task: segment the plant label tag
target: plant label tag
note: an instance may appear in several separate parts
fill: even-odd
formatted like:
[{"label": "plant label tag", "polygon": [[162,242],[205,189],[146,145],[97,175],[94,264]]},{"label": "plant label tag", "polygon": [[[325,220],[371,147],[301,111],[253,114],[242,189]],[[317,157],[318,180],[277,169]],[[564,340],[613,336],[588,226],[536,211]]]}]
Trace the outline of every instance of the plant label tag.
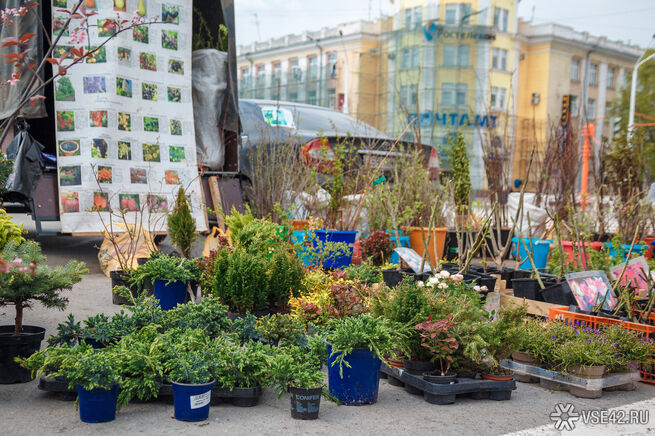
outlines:
[{"label": "plant label tag", "polygon": [[205,393],[193,396],[190,396],[190,405],[191,409],[197,409],[205,406],[209,404],[210,403],[211,395],[211,390]]},{"label": "plant label tag", "polygon": [[404,247],[398,247],[394,249],[394,250],[407,265],[416,273],[431,272],[431,269],[427,261],[424,263],[422,272],[421,270],[422,257],[417,252],[410,248]]}]

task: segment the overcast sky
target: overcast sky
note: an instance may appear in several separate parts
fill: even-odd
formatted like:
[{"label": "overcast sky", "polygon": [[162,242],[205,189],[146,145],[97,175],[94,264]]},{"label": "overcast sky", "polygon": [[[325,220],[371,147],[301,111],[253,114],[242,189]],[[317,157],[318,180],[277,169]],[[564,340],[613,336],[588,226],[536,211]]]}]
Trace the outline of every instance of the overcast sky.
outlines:
[{"label": "overcast sky", "polygon": [[[393,8],[390,0],[235,0],[236,14],[237,44],[247,44],[254,41],[267,39],[291,33],[301,33],[307,30],[317,30],[324,26],[334,26],[340,23],[362,19],[375,18],[392,12]],[[567,25],[581,31],[585,30],[595,35],[603,35],[615,40],[631,41],[645,48],[651,44],[652,37],[655,32],[655,0],[522,0],[519,4],[519,16],[528,19],[532,17],[535,23],[555,22]]]}]

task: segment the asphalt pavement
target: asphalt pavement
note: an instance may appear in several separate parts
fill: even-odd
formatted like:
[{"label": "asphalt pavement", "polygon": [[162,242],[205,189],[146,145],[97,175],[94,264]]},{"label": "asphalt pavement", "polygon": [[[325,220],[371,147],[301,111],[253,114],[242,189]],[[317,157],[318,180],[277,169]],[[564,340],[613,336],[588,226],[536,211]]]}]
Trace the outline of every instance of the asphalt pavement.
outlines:
[{"label": "asphalt pavement", "polygon": [[[315,421],[297,421],[290,417],[288,395],[278,400],[272,390],[265,389],[259,405],[251,408],[241,408],[230,405],[212,406],[208,420],[202,423],[185,423],[174,420],[172,405],[161,402],[128,405],[122,409],[113,423],[87,424],[81,422],[73,402],[56,399],[53,395],[38,390],[36,381],[24,384],[0,385],[0,435],[56,435],[141,434],[145,435],[212,434],[327,434],[336,435],[403,434],[422,435],[447,434],[470,435],[496,435],[516,432],[521,435],[558,433],[550,416],[556,409],[557,404],[572,405],[576,411],[597,409],[626,410],[649,410],[649,424],[627,425],[587,425],[579,421],[573,434],[645,434],[655,432],[655,386],[637,383],[634,391],[605,392],[600,399],[578,399],[565,392],[545,390],[537,385],[518,383],[509,401],[474,400],[469,398],[458,398],[455,404],[440,406],[427,403],[419,396],[412,395],[380,379],[380,390],[377,404],[357,407],[340,406],[322,399],[319,419]],[[114,313],[121,309],[111,303],[110,280],[101,273],[97,259],[97,249],[102,239],[57,236],[39,238],[50,265],[62,264],[71,259],[85,260],[90,271],[68,294],[70,303],[64,311],[46,309],[37,304],[25,313],[25,324],[46,327],[46,337],[72,312],[79,320],[99,312]],[[0,325],[13,323],[13,307],[0,307]],[[23,218],[28,229],[34,229],[32,222]]]}]

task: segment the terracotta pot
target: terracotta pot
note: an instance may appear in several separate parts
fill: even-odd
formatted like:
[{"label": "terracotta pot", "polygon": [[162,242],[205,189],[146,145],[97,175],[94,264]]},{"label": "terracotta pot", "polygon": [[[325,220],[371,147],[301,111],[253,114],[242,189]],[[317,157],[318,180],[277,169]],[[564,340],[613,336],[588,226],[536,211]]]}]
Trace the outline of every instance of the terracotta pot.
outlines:
[{"label": "terracotta pot", "polygon": [[293,231],[303,231],[308,230],[309,224],[309,220],[308,220],[294,219],[296,220],[291,220],[292,228],[293,226]]},{"label": "terracotta pot", "polygon": [[514,379],[512,375],[503,376],[505,375],[500,375],[484,374],[483,372],[482,377],[483,379],[497,381],[508,381]]},{"label": "terracotta pot", "polygon": [[512,360],[518,363],[529,365],[533,365],[533,367],[537,363],[533,355],[530,354],[525,352],[520,351],[516,351],[512,353]]},{"label": "terracotta pot", "polygon": [[598,379],[602,378],[604,374],[606,369],[606,365],[597,365],[593,366],[585,365],[571,365],[568,369],[570,374],[578,376],[582,378],[593,379]]},{"label": "terracotta pot", "polygon": [[401,361],[394,360],[390,359],[386,359],[387,362],[390,366],[399,368],[403,368],[404,366],[403,362]]},{"label": "terracotta pot", "polygon": [[[444,251],[447,228],[443,227],[441,228],[434,228],[432,232],[432,237],[430,238],[428,251],[430,260],[432,264],[437,264],[439,260],[443,257]],[[421,228],[417,227],[408,228],[410,247],[414,250],[421,256],[425,253],[424,238],[426,243],[428,242],[429,228],[425,227]],[[435,251],[435,240],[436,242],[436,254]]]}]

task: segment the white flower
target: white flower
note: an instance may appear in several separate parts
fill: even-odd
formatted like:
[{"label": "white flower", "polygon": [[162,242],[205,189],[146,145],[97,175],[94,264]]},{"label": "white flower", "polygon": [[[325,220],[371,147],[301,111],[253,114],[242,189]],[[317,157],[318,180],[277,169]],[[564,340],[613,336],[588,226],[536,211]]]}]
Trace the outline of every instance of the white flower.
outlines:
[{"label": "white flower", "polygon": [[455,274],[452,276],[452,280],[457,281],[462,281],[464,278],[465,277],[461,274]]},{"label": "white flower", "polygon": [[416,283],[417,287],[421,287],[420,288],[424,287],[424,283],[423,281],[419,281]]},{"label": "white flower", "polygon": [[450,277],[450,273],[448,271],[444,270],[443,270],[439,272],[439,275],[443,278],[448,278]]},{"label": "white flower", "polygon": [[439,283],[439,279],[435,276],[431,276],[427,281],[427,283],[429,286],[433,286]]},{"label": "white flower", "polygon": [[476,284],[473,288],[476,292],[480,292],[481,291],[481,287],[477,285]]},{"label": "white flower", "polygon": [[479,288],[483,291],[488,291],[488,287],[484,285]]},{"label": "white flower", "polygon": [[442,289],[446,289],[448,286],[449,285],[443,282],[442,282],[438,284],[438,288]]}]

